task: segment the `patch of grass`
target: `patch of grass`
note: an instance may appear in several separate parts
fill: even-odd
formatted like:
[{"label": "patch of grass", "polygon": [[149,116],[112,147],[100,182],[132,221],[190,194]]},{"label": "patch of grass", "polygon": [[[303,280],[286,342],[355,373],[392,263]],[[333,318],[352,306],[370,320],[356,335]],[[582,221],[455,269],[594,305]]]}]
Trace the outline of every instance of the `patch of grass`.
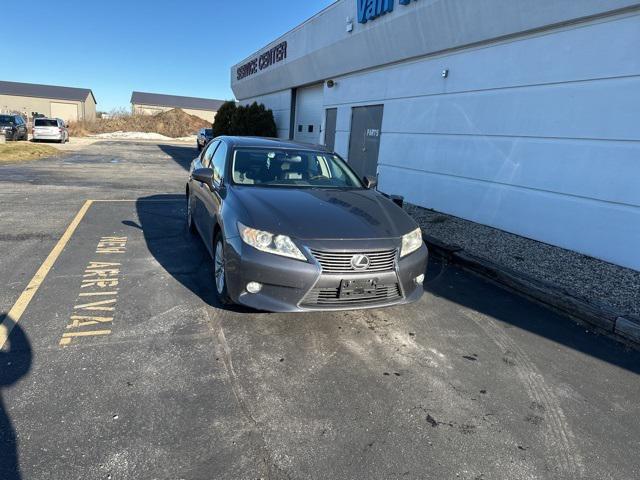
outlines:
[{"label": "patch of grass", "polygon": [[7,163],[14,163],[32,160],[40,158],[53,156],[59,154],[61,151],[49,145],[20,142],[8,142],[4,144],[0,144],[0,164]]}]

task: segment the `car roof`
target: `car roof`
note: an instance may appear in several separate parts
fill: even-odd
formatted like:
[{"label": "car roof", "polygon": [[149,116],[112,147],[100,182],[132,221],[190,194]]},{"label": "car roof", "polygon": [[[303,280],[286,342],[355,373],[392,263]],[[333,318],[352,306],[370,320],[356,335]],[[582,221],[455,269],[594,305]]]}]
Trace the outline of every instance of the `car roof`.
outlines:
[{"label": "car roof", "polygon": [[241,147],[252,148],[264,148],[285,149],[306,150],[328,152],[330,151],[323,145],[310,144],[275,138],[259,137],[220,136],[216,139],[225,140],[230,147],[235,148]]}]

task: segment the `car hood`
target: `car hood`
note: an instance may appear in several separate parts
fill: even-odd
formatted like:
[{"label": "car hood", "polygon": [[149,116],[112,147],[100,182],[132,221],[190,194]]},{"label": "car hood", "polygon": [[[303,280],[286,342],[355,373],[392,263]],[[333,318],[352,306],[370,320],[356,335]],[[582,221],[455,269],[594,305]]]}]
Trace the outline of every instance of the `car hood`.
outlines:
[{"label": "car hood", "polygon": [[233,194],[242,205],[248,218],[239,220],[248,226],[301,239],[358,239],[397,238],[417,228],[415,221],[393,202],[376,191],[360,189],[354,190],[243,187],[233,186]]}]

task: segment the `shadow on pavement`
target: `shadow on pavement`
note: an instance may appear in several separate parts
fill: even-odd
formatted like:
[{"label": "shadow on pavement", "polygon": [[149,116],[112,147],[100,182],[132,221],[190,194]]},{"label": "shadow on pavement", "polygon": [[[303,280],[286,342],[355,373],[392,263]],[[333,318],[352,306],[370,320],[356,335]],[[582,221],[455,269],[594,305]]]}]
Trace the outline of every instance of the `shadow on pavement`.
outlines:
[{"label": "shadow on pavement", "polygon": [[[433,256],[429,262],[425,290],[436,296],[444,298],[458,305],[474,310],[511,326],[526,330],[570,348],[636,373],[640,374],[640,352],[629,350],[612,340],[600,335],[595,335],[585,332],[585,328],[548,309],[456,267],[447,265]],[[186,200],[184,195],[155,195],[141,198],[136,205],[140,225],[127,221],[122,223],[142,229],[149,251],[166,271],[208,304],[217,308],[224,308],[218,302],[214,290],[211,258],[199,236],[190,234],[186,226]],[[184,147],[170,147],[175,149],[177,158],[186,156],[185,150],[193,153],[192,149]],[[243,308],[233,310],[248,313],[256,312]]]},{"label": "shadow on pavement", "polygon": [[[149,251],[163,268],[183,285],[197,295],[208,304],[217,308],[230,309],[219,304],[215,292],[212,260],[199,235],[189,233],[186,224],[186,197],[182,195],[155,195],[139,198],[136,204],[136,208],[140,224],[126,220],[121,223],[137,228],[141,228]],[[234,306],[231,310],[247,313],[256,313],[256,311]]]},{"label": "shadow on pavement", "polygon": [[13,329],[9,338],[8,345],[4,350],[0,350],[0,479],[5,480],[18,480],[22,478],[19,469],[17,437],[5,405],[2,390],[13,385],[28,373],[31,367],[32,359],[32,350],[26,334],[19,325],[15,324],[6,314],[1,314],[0,319],[0,325]]},{"label": "shadow on pavement", "polygon": [[157,145],[163,152],[172,157],[173,160],[184,169],[188,171],[190,167],[192,160],[200,154],[195,146],[187,146],[164,144]]},{"label": "shadow on pavement", "polygon": [[430,262],[430,270],[436,263],[441,266],[429,276],[425,287],[426,291],[459,305],[476,311],[504,323],[533,333],[567,347],[638,374],[640,374],[640,352],[629,349],[607,337],[586,332],[584,327],[579,325],[570,319],[466,271],[454,266],[448,266],[444,260],[433,258]]}]

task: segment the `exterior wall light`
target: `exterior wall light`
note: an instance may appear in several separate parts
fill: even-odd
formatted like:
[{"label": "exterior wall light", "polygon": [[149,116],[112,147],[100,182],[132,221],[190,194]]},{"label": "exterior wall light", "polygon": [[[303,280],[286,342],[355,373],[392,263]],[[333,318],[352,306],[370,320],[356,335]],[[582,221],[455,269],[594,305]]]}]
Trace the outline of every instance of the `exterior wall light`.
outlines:
[{"label": "exterior wall light", "polygon": [[327,87],[329,88],[333,88],[336,84],[337,83],[333,80],[328,80],[326,83]]},{"label": "exterior wall light", "polygon": [[442,78],[448,78],[449,74],[449,70],[448,69],[444,69],[443,71],[442,69],[442,75],[441,73]]},{"label": "exterior wall light", "polygon": [[353,21],[351,17],[347,17],[346,20],[346,31],[347,33],[351,33],[352,32],[354,28]]}]

